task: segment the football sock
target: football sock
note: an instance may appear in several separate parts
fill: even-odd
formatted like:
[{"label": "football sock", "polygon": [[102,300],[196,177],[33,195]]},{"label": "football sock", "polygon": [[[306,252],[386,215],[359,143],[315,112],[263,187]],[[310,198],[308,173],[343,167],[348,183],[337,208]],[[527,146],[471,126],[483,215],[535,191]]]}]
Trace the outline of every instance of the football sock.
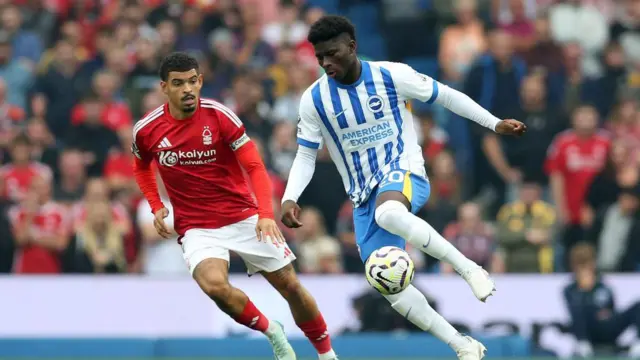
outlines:
[{"label": "football sock", "polygon": [[[331,342],[328,330],[323,316],[320,313],[315,319],[304,323],[298,324],[299,327],[321,356],[320,359],[323,359],[322,355],[327,354],[325,358],[330,359],[335,358],[335,353],[333,353]],[[332,355],[334,357],[328,357]]]},{"label": "football sock", "polygon": [[234,320],[238,323],[250,328],[264,333],[269,335],[268,330],[270,323],[267,317],[262,314],[255,306],[250,300],[248,300],[241,314],[235,317]]},{"label": "football sock", "polygon": [[457,272],[477,267],[478,265],[466,257],[426,222],[410,212],[408,210],[405,205],[398,201],[391,200],[385,202],[378,207],[375,212],[375,219],[379,226],[393,234],[397,235],[403,238],[413,246],[430,255],[438,259],[446,262],[452,265]]},{"label": "football sock", "polygon": [[392,308],[421,329],[429,332],[448,345],[455,351],[469,344],[469,340],[463,336],[439,314],[431,307],[423,294],[415,286],[411,285],[407,288],[398,294],[384,296],[391,304]]}]

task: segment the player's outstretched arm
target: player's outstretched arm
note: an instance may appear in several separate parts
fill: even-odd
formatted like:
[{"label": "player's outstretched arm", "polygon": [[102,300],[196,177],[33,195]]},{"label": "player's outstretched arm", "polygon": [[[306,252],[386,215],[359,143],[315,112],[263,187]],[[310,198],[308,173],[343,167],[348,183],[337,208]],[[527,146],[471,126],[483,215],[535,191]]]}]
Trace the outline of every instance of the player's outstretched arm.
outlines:
[{"label": "player's outstretched arm", "polygon": [[448,86],[437,83],[438,90],[438,96],[435,102],[443,106],[456,114],[471,120],[500,134],[509,135],[515,135],[520,136],[526,132],[526,127],[523,123],[513,119],[501,120],[496,117],[465,94]]},{"label": "player's outstretched arm", "polygon": [[315,169],[315,165],[318,149],[307,147],[300,145],[290,171],[288,181],[283,198],[282,209],[282,221],[284,225],[290,228],[296,228],[303,225],[298,218],[300,209],[297,203],[299,198],[312,179]]}]

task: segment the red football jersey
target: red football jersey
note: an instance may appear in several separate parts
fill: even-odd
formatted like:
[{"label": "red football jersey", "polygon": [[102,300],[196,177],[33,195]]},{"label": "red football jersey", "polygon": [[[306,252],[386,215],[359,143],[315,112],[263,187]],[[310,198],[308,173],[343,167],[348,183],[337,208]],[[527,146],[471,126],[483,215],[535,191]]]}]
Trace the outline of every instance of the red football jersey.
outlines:
[{"label": "red football jersey", "polygon": [[198,108],[191,117],[183,120],[177,120],[170,115],[167,104],[152,111],[134,126],[132,151],[142,161],[155,161],[174,210],[174,226],[177,233],[182,236],[190,228],[218,228],[238,222],[257,214],[257,206],[251,194],[240,165],[233,152],[250,141],[240,120],[234,113],[220,103],[206,99],[201,99]]},{"label": "red football jersey", "polygon": [[13,202],[18,202],[24,199],[28,191],[34,177],[40,176],[49,181],[52,179],[52,171],[48,166],[38,162],[33,162],[25,166],[18,167],[12,164],[8,164],[0,167],[0,177],[3,181],[4,185],[4,197]]},{"label": "red football jersey", "polygon": [[[36,244],[30,244],[17,251],[16,262],[14,266],[16,273],[60,273],[59,254],[55,251],[43,247]],[[70,232],[70,223],[64,206],[52,202],[41,206],[37,213],[32,220],[32,230],[35,236],[56,235],[64,235],[68,236]],[[14,227],[18,226],[25,218],[27,214],[20,205],[16,205],[9,209],[9,217],[11,222]]]},{"label": "red football jersey", "polygon": [[580,210],[583,204],[589,187],[595,176],[604,168],[611,143],[609,136],[605,132],[601,131],[588,138],[581,138],[570,129],[556,136],[549,150],[545,166],[546,173],[560,172],[564,178],[565,200],[571,223],[576,224],[580,223]]}]

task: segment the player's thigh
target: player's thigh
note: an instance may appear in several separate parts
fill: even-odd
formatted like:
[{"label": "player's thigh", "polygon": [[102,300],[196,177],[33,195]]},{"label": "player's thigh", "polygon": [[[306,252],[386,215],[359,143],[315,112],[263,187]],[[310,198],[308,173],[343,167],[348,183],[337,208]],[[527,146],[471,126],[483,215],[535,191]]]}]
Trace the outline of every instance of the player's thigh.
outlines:
[{"label": "player's thigh", "polygon": [[356,242],[360,256],[364,263],[374,251],[385,246],[393,246],[405,249],[405,240],[399,236],[391,233],[380,227],[375,220],[376,196],[376,192],[373,192],[367,202],[363,203],[360,207],[354,208],[354,223]]},{"label": "player's thigh", "polygon": [[255,232],[258,216],[251,217],[228,227],[231,231],[228,235],[228,248],[242,258],[246,265],[249,276],[259,272],[271,273],[281,269],[297,259],[286,243],[282,244],[272,241],[261,241],[257,239]]},{"label": "player's thigh", "polygon": [[418,212],[426,203],[430,195],[430,185],[427,179],[421,176],[417,175],[405,170],[393,170],[385,174],[378,187],[376,194],[376,207],[387,201],[394,200],[402,202],[408,209],[414,213]]},{"label": "player's thigh", "polygon": [[229,250],[224,247],[211,233],[211,230],[205,229],[191,229],[186,232],[181,241],[183,256],[193,277],[202,289],[207,293],[214,292],[215,289],[228,283]]}]

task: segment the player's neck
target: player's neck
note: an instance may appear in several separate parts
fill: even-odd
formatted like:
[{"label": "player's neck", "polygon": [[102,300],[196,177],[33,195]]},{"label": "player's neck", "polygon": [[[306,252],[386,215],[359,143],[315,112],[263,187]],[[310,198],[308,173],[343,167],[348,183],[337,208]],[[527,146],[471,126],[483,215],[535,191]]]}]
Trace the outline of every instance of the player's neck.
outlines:
[{"label": "player's neck", "polygon": [[356,59],[356,61],[354,65],[351,70],[347,73],[343,80],[340,83],[344,85],[351,85],[357,82],[361,75],[362,71],[362,65],[359,59]]},{"label": "player's neck", "polygon": [[174,107],[173,107],[171,103],[169,103],[168,106],[169,112],[172,118],[176,120],[184,120],[189,118],[193,116],[193,115],[197,109],[190,113],[187,113],[180,110]]}]

